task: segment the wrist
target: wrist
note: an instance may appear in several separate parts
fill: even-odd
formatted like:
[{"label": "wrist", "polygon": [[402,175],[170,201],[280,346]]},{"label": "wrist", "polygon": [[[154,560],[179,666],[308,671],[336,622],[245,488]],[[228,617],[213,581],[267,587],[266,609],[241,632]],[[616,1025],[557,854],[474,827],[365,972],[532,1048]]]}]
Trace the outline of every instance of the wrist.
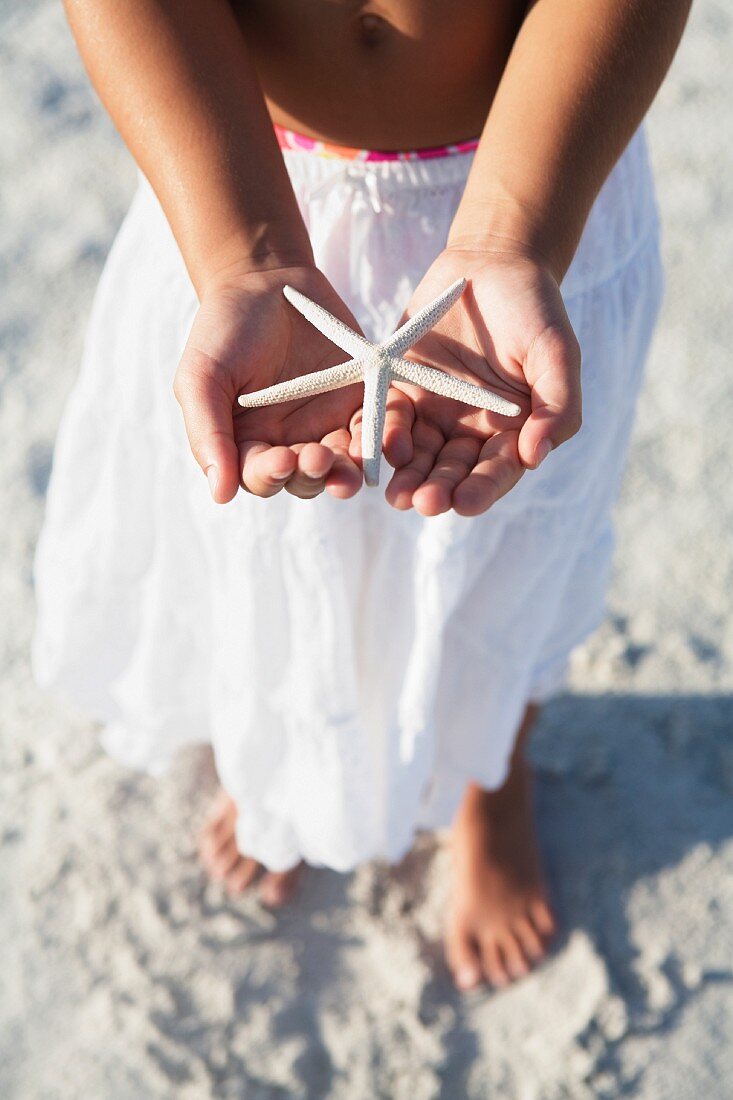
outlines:
[{"label": "wrist", "polygon": [[299,239],[296,234],[268,235],[263,232],[254,239],[250,236],[234,235],[201,263],[194,279],[197,292],[200,299],[213,292],[239,283],[253,276],[295,268],[315,268],[315,263],[312,250],[307,235]]},{"label": "wrist", "polygon": [[473,200],[461,203],[450,229],[446,250],[450,252],[462,251],[525,259],[547,268],[559,285],[571,261],[575,246],[561,240],[547,229],[547,219],[541,218],[538,212],[513,200],[499,199]]}]

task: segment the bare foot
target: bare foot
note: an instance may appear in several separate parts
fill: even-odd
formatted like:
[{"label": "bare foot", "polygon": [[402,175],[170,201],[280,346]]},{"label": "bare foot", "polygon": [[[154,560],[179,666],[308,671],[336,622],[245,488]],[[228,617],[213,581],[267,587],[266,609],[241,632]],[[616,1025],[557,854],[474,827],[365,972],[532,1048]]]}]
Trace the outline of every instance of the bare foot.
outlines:
[{"label": "bare foot", "polygon": [[199,855],[204,868],[213,880],[223,882],[228,892],[233,895],[241,893],[259,877],[258,889],[261,900],[270,907],[278,907],[293,899],[297,891],[304,865],[300,864],[284,872],[268,872],[254,859],[241,854],[236,846],[235,829],[237,812],[235,803],[224,790],[220,789],[202,829],[199,840]]},{"label": "bare foot", "polygon": [[485,978],[497,988],[525,975],[545,954],[556,928],[544,885],[534,827],[530,768],[524,756],[525,742],[537,711],[529,708],[517,741],[508,778],[498,791],[486,791],[472,784],[467,789],[453,827],[454,885],[445,931],[446,958],[458,989],[465,990],[478,986]]}]

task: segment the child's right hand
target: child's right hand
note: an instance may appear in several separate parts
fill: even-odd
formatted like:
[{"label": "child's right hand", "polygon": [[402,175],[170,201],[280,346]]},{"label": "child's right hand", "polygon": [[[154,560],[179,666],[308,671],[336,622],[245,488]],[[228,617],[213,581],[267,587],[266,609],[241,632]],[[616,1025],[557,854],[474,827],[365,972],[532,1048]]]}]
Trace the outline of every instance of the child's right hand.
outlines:
[{"label": "child's right hand", "polygon": [[284,488],[298,497],[311,498],[326,489],[335,497],[352,497],[362,485],[362,469],[349,453],[363,398],[363,387],[358,384],[304,399],[246,410],[237,406],[237,395],[340,363],[345,356],[297,312],[282,295],[282,286],[291,284],[358,331],[359,325],[321,272],[313,266],[296,266],[231,275],[206,288],[175,378],[174,392],[183,412],[187,434],[193,454],[209,480],[212,496],[218,504],[232,500],[240,486],[258,496],[270,497]]}]

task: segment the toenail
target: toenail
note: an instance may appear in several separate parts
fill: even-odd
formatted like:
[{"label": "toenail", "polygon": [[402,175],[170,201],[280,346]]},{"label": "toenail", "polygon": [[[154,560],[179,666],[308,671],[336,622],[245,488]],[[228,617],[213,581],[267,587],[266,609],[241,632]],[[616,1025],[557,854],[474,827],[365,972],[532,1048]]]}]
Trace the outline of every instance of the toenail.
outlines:
[{"label": "toenail", "polygon": [[473,967],[463,967],[457,971],[455,978],[456,984],[460,989],[465,990],[471,989],[477,985],[481,979],[481,975],[478,969]]}]

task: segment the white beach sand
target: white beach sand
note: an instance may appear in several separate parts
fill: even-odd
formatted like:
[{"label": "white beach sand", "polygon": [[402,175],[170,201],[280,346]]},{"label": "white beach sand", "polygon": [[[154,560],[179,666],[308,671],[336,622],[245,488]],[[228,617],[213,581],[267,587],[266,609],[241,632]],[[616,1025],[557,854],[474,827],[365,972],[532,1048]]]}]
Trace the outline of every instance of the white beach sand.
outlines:
[{"label": "white beach sand", "polygon": [[300,902],[276,917],[248,897],[234,903],[205,882],[195,860],[194,833],[210,788],[201,753],[182,759],[176,775],[158,782],[125,771],[101,753],[89,723],[38,693],[29,675],[27,652],[33,613],[30,569],[58,418],[77,367],[84,325],[101,265],[134,187],[134,169],[87,84],[57,2],[0,0],[0,945],[0,1096],[5,1100],[202,1100],[206,1098],[377,1100],[586,1100],[627,1096],[647,1100],[728,1100],[733,1094],[733,717],[733,482],[730,447],[733,406],[732,187],[733,16],[725,0],[699,0],[671,75],[651,113],[650,131],[665,226],[668,296],[650,367],[622,501],[610,620],[577,658],[571,692],[548,707],[536,743],[542,840],[564,935],[548,964],[515,988],[461,998],[453,993],[440,958],[439,937],[447,855],[426,840],[402,867],[367,866],[352,876],[312,872]]}]

